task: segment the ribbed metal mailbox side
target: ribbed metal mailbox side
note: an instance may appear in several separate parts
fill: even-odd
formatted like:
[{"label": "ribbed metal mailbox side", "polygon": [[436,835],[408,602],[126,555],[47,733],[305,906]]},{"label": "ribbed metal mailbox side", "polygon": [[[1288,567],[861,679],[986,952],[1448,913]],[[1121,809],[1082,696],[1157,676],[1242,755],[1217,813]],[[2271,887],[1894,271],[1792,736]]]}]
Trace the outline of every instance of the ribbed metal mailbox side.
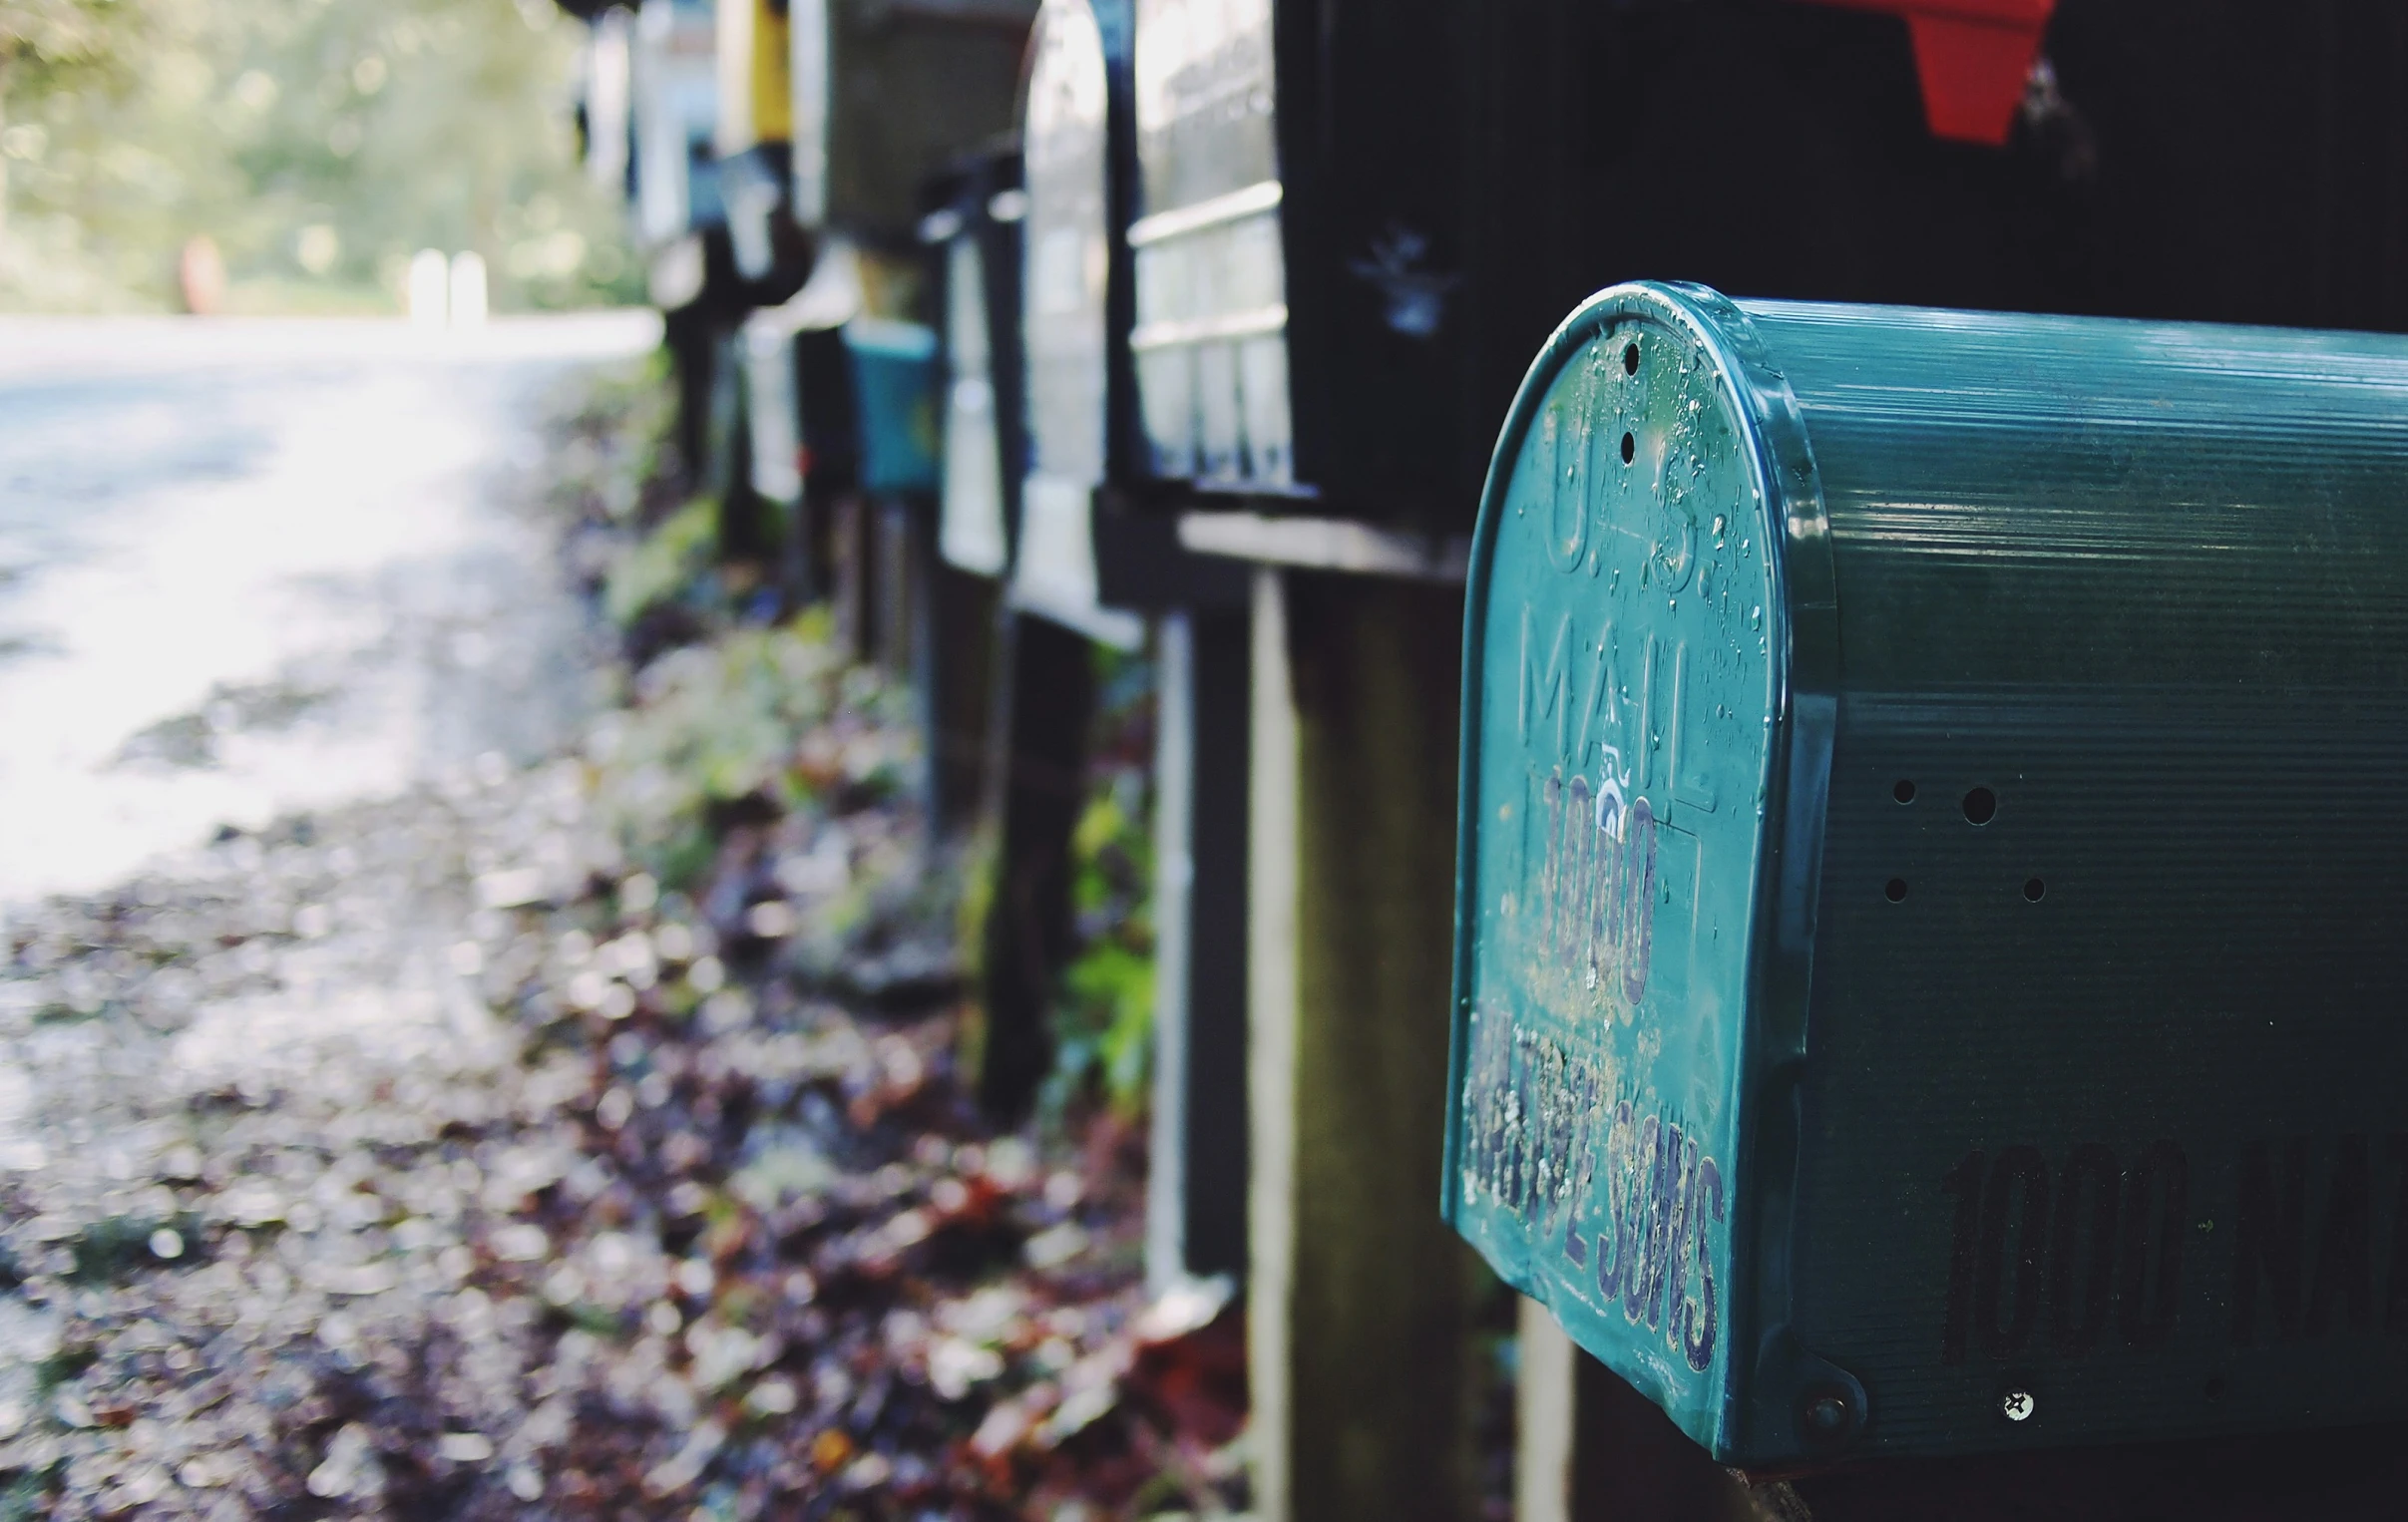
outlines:
[{"label": "ribbed metal mailbox side", "polygon": [[2407,836],[2408,690],[2408,340],[2380,335],[1867,309],[1756,306],[1752,318],[1798,389],[1820,468],[1838,571],[1847,679],[1832,773],[1799,1182],[1795,1318],[1800,1336],[1879,1389],[1865,1443],[1904,1452],[2341,1425],[2408,1416],[2403,1221],[2408,1029],[2392,1011],[2408,899],[2396,858]]},{"label": "ribbed metal mailbox side", "polygon": [[1946,1453],[2346,1425],[2408,1417],[2397,1336],[2408,1332],[2408,1027],[2391,1013],[2408,890],[2394,863],[2408,823],[2408,340],[2370,335],[1726,300],[1700,288],[1634,285],[1601,292],[1551,339],[1514,406],[1481,509],[1467,630],[1455,1060],[1445,1210],[1496,1266],[1723,1459],[1748,1463]]}]

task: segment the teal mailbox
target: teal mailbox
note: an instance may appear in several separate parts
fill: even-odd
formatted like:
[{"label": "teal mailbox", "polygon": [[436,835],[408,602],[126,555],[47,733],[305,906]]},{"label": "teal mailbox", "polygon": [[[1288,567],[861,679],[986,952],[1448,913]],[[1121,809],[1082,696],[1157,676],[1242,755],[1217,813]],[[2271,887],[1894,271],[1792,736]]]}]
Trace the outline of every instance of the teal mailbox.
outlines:
[{"label": "teal mailbox", "polygon": [[2408,1418],[2408,339],[2376,335],[1729,300],[1701,286],[1625,284],[1591,297],[1555,332],[1526,377],[1499,442],[1479,514],[1467,614],[1451,1108],[1443,1210],[1498,1271],[1724,1462],[1763,1466],[2353,1425]]},{"label": "teal mailbox", "polygon": [[843,340],[851,365],[860,433],[860,476],[863,489],[880,495],[934,492],[939,484],[938,334],[918,324],[858,315],[843,325]]}]

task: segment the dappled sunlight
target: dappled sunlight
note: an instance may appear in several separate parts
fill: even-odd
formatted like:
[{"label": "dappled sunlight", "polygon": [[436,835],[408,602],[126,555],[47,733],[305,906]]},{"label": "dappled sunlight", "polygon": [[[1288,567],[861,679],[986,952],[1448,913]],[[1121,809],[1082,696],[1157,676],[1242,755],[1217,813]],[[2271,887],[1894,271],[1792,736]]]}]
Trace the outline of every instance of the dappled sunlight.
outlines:
[{"label": "dappled sunlight", "polygon": [[[535,465],[530,393],[566,359],[634,348],[645,336],[642,322],[570,318],[456,345],[380,325],[365,353],[326,332],[214,325],[166,352],[107,333],[53,334],[55,367],[86,385],[21,377],[0,422],[0,900],[102,885],[223,823],[255,828],[282,812],[391,791],[459,767],[489,749],[532,754],[557,740],[583,689],[563,663],[575,639],[568,593],[550,580],[542,530],[491,497]],[[81,510],[61,516],[58,493],[71,491]]]}]

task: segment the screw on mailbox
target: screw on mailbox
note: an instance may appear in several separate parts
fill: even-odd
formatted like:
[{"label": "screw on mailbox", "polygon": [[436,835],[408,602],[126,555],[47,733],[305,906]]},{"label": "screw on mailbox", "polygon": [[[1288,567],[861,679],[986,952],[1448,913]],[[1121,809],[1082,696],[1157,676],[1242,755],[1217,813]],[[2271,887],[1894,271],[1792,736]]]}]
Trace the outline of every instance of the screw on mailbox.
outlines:
[{"label": "screw on mailbox", "polygon": [[1846,1395],[1837,1389],[1820,1389],[1809,1392],[1803,1404],[1803,1422],[1809,1440],[1818,1443],[1833,1442],[1845,1436],[1850,1420],[1850,1407]]}]

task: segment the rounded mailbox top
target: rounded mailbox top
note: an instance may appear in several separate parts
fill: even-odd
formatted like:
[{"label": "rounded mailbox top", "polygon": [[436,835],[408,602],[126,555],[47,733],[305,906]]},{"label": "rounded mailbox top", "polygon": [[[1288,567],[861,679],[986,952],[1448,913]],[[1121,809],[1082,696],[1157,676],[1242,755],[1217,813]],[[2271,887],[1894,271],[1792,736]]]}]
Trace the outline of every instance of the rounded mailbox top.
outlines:
[{"label": "rounded mailbox top", "polygon": [[1108,343],[1107,286],[1112,228],[1109,189],[1112,65],[1105,32],[1090,0],[1045,0],[1030,41],[1023,136],[1026,194],[1023,326],[1028,368],[1030,442],[1033,468],[1083,485],[1102,480],[1105,466]]},{"label": "rounded mailbox top", "polygon": [[1025,192],[1021,328],[1024,366],[1027,457],[1010,596],[1018,607],[1038,611],[1105,642],[1129,648],[1143,633],[1135,615],[1102,607],[1093,548],[1090,493],[1115,469],[1115,436],[1125,437],[1128,275],[1121,233],[1127,210],[1129,26],[1126,0],[1044,0],[1030,42],[1022,142]]},{"label": "rounded mailbox top", "polygon": [[1593,296],[1552,337],[1524,381],[1495,453],[1473,550],[1467,629],[1456,1010],[1459,1075],[1446,1203],[1457,1225],[1520,1287],[1704,1443],[1719,1445],[1731,1351],[1728,1197],[1740,1154],[1740,1058],[1758,997],[1779,749],[1798,627],[1791,562],[1817,530],[1812,463],[1788,389],[1763,361],[1744,313],[1703,287],[1634,284]]}]

